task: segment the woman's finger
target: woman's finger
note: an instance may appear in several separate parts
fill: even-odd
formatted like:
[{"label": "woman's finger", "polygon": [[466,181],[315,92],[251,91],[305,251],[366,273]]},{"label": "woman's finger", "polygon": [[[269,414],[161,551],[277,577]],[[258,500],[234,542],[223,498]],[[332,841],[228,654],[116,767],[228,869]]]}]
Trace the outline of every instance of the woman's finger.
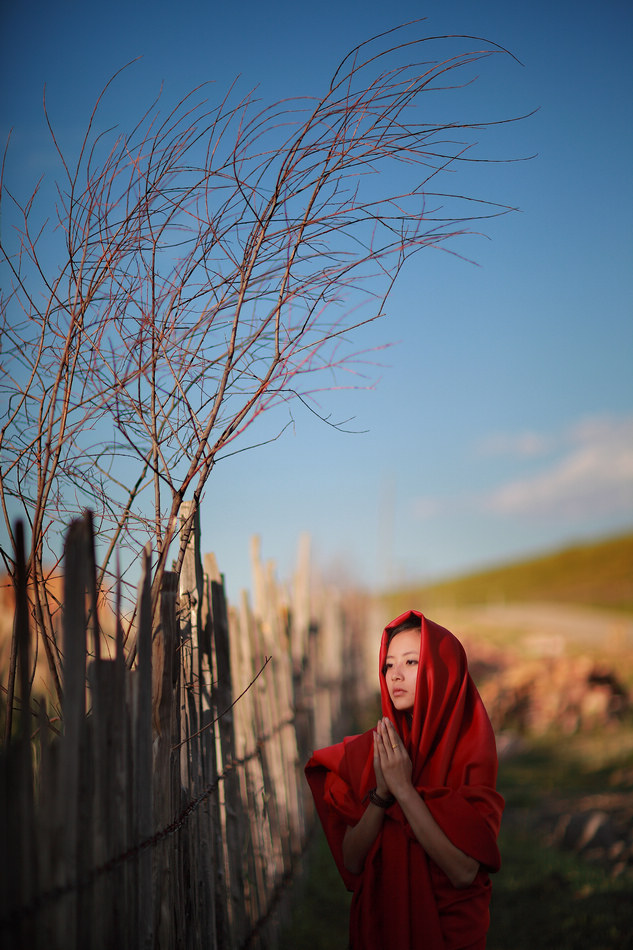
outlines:
[{"label": "woman's finger", "polygon": [[394,751],[398,750],[400,743],[397,732],[389,719],[384,719],[383,722],[386,735],[385,742],[386,746],[389,747]]},{"label": "woman's finger", "polygon": [[389,744],[386,740],[384,732],[384,728],[380,728],[377,734],[378,750],[381,758],[387,756]]},{"label": "woman's finger", "polygon": [[374,732],[374,757],[375,761],[380,761],[381,751],[381,747],[383,747],[382,739],[377,732]]},{"label": "woman's finger", "polygon": [[387,747],[382,732],[378,729],[374,732],[375,740],[375,753],[378,757],[381,762],[386,755],[387,751]]},{"label": "woman's finger", "polygon": [[374,770],[377,781],[381,781],[383,778],[382,762],[380,753],[379,740],[377,735],[374,731]]},{"label": "woman's finger", "polygon": [[379,721],[376,732],[379,752],[386,753],[386,745],[384,731],[384,727],[381,721],[380,723]]}]

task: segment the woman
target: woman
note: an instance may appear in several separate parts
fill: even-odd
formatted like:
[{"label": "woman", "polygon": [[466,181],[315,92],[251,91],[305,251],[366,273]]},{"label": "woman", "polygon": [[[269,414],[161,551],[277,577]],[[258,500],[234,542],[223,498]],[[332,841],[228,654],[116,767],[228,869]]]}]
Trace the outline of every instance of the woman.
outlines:
[{"label": "woman", "polygon": [[314,753],[305,769],[324,830],[338,868],[348,889],[353,891],[350,918],[350,947],[359,950],[483,950],[489,922],[490,873],[499,870],[500,858],[496,842],[504,801],[495,790],[497,759],[493,731],[482,702],[468,672],[464,649],[452,634],[413,609],[392,621],[384,630],[380,650],[380,685],[383,716],[376,729]]}]

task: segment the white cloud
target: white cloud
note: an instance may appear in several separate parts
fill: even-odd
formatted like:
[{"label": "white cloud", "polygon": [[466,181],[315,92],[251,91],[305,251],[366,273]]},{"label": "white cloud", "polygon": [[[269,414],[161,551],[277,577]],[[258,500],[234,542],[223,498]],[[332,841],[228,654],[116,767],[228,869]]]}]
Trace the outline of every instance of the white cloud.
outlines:
[{"label": "white cloud", "polygon": [[633,513],[633,418],[591,417],[582,420],[560,435],[559,443],[562,453],[544,469],[523,479],[516,480],[498,488],[484,499],[484,505],[488,510],[501,514],[527,515],[573,519],[591,516],[616,516],[621,514],[630,518]]},{"label": "white cloud", "polygon": [[529,431],[515,434],[503,433],[496,433],[484,439],[478,447],[478,454],[485,456],[506,456],[522,458],[531,458],[541,456],[547,453],[552,448],[552,438],[539,433]]},{"label": "white cloud", "polygon": [[[523,517],[582,525],[590,520],[619,518],[628,523],[633,519],[633,417],[593,416],[581,419],[561,432],[547,435],[536,432],[496,435],[482,444],[488,454],[502,454],[531,460],[530,473],[500,485],[488,492],[469,492],[467,484],[459,494],[417,497],[411,506],[415,519],[422,521],[457,513]],[[534,470],[537,458],[539,467]]]}]

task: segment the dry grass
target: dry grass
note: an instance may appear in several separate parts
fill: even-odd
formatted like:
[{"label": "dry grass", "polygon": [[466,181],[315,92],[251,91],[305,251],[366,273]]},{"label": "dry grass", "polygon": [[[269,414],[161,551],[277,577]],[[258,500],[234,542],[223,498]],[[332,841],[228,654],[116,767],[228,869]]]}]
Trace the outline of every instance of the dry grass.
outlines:
[{"label": "dry grass", "polygon": [[495,567],[488,570],[428,585],[421,584],[390,592],[384,596],[392,615],[396,616],[400,605],[414,603],[425,604],[429,613],[446,606],[461,607],[476,604],[527,602],[544,602],[590,606],[628,613],[633,612],[633,533],[592,544],[578,545],[540,557]]},{"label": "dry grass", "polygon": [[631,913],[633,894],[633,863],[618,867],[596,857],[565,851],[552,845],[552,829],[559,815],[594,808],[611,809],[625,831],[630,828],[631,808],[630,790],[633,777],[633,723],[626,722],[605,732],[561,738],[553,734],[523,747],[519,753],[500,763],[499,786],[507,802],[500,842],[504,864],[493,885],[492,922],[487,950],[606,950],[630,950],[633,946],[633,931]]}]

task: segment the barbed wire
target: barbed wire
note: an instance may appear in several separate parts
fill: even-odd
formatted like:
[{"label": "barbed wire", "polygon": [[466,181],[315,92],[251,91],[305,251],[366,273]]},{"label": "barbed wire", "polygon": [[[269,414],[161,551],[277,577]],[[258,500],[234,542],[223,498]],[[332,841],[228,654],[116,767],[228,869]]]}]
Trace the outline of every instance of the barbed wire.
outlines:
[{"label": "barbed wire", "polygon": [[[23,920],[38,912],[46,905],[93,886],[98,879],[139,856],[148,849],[154,848],[161,842],[179,831],[188,819],[219,787],[237,769],[242,767],[260,755],[263,746],[284,728],[295,725],[297,717],[293,714],[278,722],[270,731],[256,738],[256,747],[244,757],[230,759],[224,766],[223,771],[196,796],[188,801],[174,820],[154,833],[119,853],[64,884],[54,886],[40,893],[27,903],[11,910],[0,919],[0,933],[13,928]],[[228,708],[216,717],[215,722],[228,712],[251,687],[264,670],[271,658],[267,657],[262,667],[251,682]],[[254,926],[254,930],[261,927],[263,921],[258,921]]]},{"label": "barbed wire", "polygon": [[172,746],[172,751],[178,751],[184,745],[193,739],[198,737],[204,732],[216,723],[232,709],[237,703],[250,689],[261,675],[273,657],[266,656],[263,665],[253,679],[228,707],[220,713],[212,720],[195,733],[187,737],[175,746]]},{"label": "barbed wire", "polygon": [[[265,911],[252,926],[249,932],[240,945],[240,950],[250,950],[266,925],[273,917],[286,889],[290,886],[297,875],[296,865],[284,873],[274,888]],[[313,825],[304,842],[298,855],[299,862],[303,861],[310,846],[317,825]]]}]

